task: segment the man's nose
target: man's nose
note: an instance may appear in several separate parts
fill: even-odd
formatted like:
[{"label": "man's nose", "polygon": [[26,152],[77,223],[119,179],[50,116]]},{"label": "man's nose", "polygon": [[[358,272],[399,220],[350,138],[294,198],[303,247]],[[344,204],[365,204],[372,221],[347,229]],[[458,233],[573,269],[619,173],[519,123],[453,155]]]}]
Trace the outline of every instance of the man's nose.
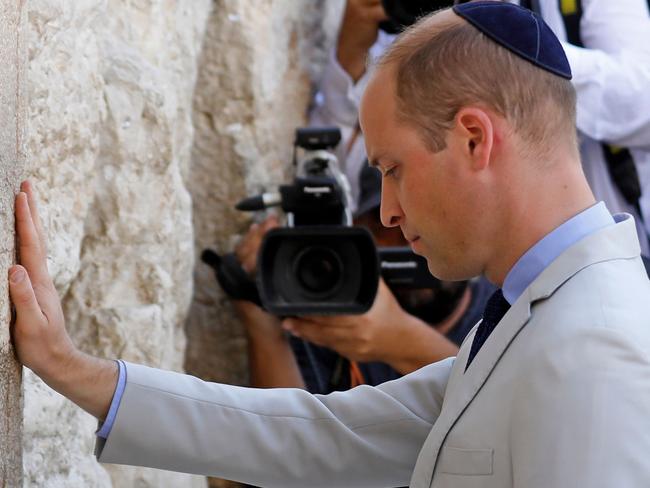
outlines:
[{"label": "man's nose", "polygon": [[380,209],[380,216],[382,224],[386,227],[395,227],[399,225],[403,215],[400,205],[394,191],[387,188],[387,185],[382,185],[382,189]]}]

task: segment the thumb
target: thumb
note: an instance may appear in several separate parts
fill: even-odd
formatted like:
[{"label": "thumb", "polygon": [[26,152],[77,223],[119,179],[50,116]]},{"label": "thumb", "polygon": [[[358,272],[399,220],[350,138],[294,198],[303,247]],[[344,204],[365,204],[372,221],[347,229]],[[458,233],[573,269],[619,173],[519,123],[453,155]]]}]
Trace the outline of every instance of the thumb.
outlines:
[{"label": "thumb", "polygon": [[16,309],[17,318],[22,320],[43,319],[43,314],[37,300],[28,274],[23,266],[19,265],[15,265],[10,268],[9,273],[9,283],[10,295]]},{"label": "thumb", "polygon": [[278,227],[279,223],[278,217],[276,215],[272,214],[267,217],[267,218],[264,223],[264,228],[265,232],[276,227]]}]

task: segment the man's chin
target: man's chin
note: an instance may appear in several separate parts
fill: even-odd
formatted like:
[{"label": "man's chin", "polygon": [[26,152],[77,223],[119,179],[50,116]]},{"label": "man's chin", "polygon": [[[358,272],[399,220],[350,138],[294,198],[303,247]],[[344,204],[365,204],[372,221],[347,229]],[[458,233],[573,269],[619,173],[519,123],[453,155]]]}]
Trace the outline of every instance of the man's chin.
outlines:
[{"label": "man's chin", "polygon": [[461,268],[458,266],[454,266],[446,260],[432,260],[428,255],[423,255],[427,261],[427,264],[430,274],[440,281],[463,281],[469,279],[461,272]]},{"label": "man's chin", "polygon": [[440,265],[442,264],[438,261],[435,261],[430,257],[426,255],[422,255],[427,261],[428,269],[431,275],[440,280],[448,280],[445,277],[447,273],[445,267]]}]

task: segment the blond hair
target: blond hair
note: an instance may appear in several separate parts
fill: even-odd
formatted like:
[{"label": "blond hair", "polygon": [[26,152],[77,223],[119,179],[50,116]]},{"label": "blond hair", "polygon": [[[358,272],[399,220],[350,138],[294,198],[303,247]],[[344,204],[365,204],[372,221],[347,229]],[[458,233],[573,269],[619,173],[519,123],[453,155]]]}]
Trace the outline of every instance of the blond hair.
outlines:
[{"label": "blond hair", "polygon": [[575,110],[576,94],[570,81],[546,71],[521,58],[490,39],[459,17],[437,17],[438,12],[424,18],[401,34],[380,60],[378,65],[394,68],[396,75],[398,118],[418,128],[427,146],[435,152],[445,148],[445,133],[453,127],[455,116],[461,107],[471,105],[486,106],[507,120],[530,150],[544,156],[561,140],[576,148]]}]

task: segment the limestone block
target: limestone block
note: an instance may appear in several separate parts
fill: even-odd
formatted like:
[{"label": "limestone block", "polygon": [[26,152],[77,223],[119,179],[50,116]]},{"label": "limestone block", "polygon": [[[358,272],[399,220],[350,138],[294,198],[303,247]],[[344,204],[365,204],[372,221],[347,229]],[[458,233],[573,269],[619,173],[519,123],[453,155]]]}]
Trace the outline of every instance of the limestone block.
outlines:
[{"label": "limestone block", "polygon": [[22,477],[22,454],[21,450],[22,422],[22,399],[21,370],[14,357],[14,351],[11,346],[9,329],[11,313],[8,293],[7,270],[15,262],[14,225],[13,211],[15,194],[20,180],[24,162],[24,138],[26,107],[23,87],[25,74],[26,54],[24,50],[24,29],[25,9],[22,2],[2,0],[0,6],[0,58],[4,61],[0,74],[0,177],[0,227],[2,231],[2,241],[0,249],[0,450],[0,486],[12,488],[20,486]]},{"label": "limestone block", "polygon": [[[315,80],[333,42],[343,1],[305,0],[29,0],[26,17],[28,124],[26,172],[40,193],[42,215],[48,235],[48,263],[63,304],[69,330],[75,342],[86,352],[178,370],[186,368],[204,378],[241,383],[246,379],[243,335],[208,269],[194,259],[207,245],[228,251],[250,219],[231,210],[234,203],[246,195],[283,182],[287,178],[294,128],[304,123]],[[30,372],[25,377],[24,444],[24,486],[73,487],[150,487],[205,486],[204,478],[147,469],[98,465],[92,455],[94,419],[48,388]],[[3,187],[2,199],[12,193]],[[9,167],[2,159],[2,171]]]},{"label": "limestone block", "polygon": [[[142,0],[129,2],[104,0],[33,0],[29,6],[29,107],[28,172],[39,190],[48,237],[50,268],[63,301],[68,328],[76,344],[88,352],[181,371],[185,344],[183,324],[192,291],[193,239],[190,197],[182,177],[188,167],[193,130],[191,116],[193,90],[205,21],[212,4],[207,0]],[[25,421],[25,481],[28,486],[141,487],[205,486],[205,478],[139,468],[103,467],[93,459],[95,420],[44,386],[33,374],[26,380]]]},{"label": "limestone block", "polygon": [[[285,0],[276,1],[264,0],[255,2],[217,1],[207,26],[194,99],[194,119],[195,135],[188,189],[192,192],[196,256],[206,247],[214,247],[220,252],[229,252],[250,221],[250,216],[236,213],[232,208],[240,198],[283,183],[290,175],[290,161],[294,129],[304,123],[313,88],[336,37],[343,1]],[[246,344],[241,326],[233,315],[229,302],[218,287],[210,268],[197,261],[194,280],[195,293],[186,326],[188,342],[185,366],[187,371],[207,380],[243,384],[247,382]],[[222,480],[211,480],[210,487],[238,486]]]},{"label": "limestone block", "polygon": [[[42,215],[48,235],[48,264],[60,295],[64,296],[81,268],[80,252],[85,233],[85,220],[94,192],[91,183],[99,152],[100,128],[106,116],[101,71],[101,57],[97,29],[106,6],[104,1],[81,1],[72,8],[63,2],[37,0],[30,2],[28,16],[28,48],[29,56],[28,75],[29,117],[27,174],[34,182],[39,194]],[[95,424],[91,417],[48,388],[35,375],[27,375],[25,385],[25,486],[76,486],[111,487],[109,475],[91,457]]]},{"label": "limestone block", "polygon": [[[312,96],[313,82],[317,77],[337,34],[336,28],[344,2],[338,1],[289,0],[283,1],[264,0],[253,2],[221,1],[216,4],[207,26],[194,101],[194,125],[196,130],[188,186],[193,196],[195,244],[197,257],[205,247],[212,247],[221,252],[228,252],[250,221],[251,216],[236,212],[232,207],[241,198],[281,184],[289,177],[294,129],[305,124],[308,105]],[[205,379],[241,384],[247,383],[245,349],[246,345],[241,326],[234,317],[228,301],[216,284],[213,274],[207,266],[197,262],[195,273],[195,294],[186,328],[188,339],[186,370]]]}]

